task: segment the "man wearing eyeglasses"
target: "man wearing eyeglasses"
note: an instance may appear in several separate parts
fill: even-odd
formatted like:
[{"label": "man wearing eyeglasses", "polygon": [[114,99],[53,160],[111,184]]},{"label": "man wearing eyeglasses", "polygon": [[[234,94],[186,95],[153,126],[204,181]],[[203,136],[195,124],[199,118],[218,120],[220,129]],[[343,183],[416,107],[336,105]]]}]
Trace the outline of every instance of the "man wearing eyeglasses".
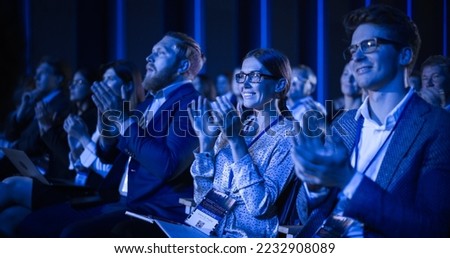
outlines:
[{"label": "man wearing eyeglasses", "polygon": [[421,68],[421,73],[422,87],[419,94],[426,101],[431,104],[442,107],[448,111],[450,111],[450,58],[440,55],[434,55],[429,57],[422,63]]},{"label": "man wearing eyeglasses", "polygon": [[368,91],[368,97],[359,109],[345,113],[333,129],[333,135],[327,135],[327,142],[324,146],[319,139],[305,136],[301,134],[293,150],[293,157],[296,164],[296,173],[304,182],[297,203],[300,217],[304,224],[300,237],[450,237],[450,203],[447,199],[450,194],[450,161],[448,157],[450,150],[450,115],[442,109],[434,107],[425,102],[415,93],[405,87],[408,73],[412,70],[420,47],[420,37],[416,26],[405,14],[397,9],[383,5],[375,5],[350,12],[344,20],[344,25],[351,38],[351,44],[344,54],[359,86]]}]

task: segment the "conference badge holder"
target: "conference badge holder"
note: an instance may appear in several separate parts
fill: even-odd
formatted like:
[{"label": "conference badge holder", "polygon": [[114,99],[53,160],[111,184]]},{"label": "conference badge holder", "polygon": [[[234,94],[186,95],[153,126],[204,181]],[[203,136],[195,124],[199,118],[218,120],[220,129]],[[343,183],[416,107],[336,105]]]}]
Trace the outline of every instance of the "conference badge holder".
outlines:
[{"label": "conference badge holder", "polygon": [[211,235],[220,221],[223,219],[233,206],[236,200],[232,198],[226,194],[219,191],[215,189],[211,189],[197,206],[187,218],[185,221],[185,223],[196,228],[197,229],[206,234]]}]

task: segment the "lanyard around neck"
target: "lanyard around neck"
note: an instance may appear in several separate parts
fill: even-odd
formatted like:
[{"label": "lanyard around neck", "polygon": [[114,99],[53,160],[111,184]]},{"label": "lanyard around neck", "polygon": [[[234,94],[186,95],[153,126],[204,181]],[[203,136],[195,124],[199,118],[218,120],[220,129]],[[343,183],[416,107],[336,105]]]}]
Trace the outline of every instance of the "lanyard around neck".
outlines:
[{"label": "lanyard around neck", "polygon": [[[253,139],[248,145],[248,149],[249,148],[265,133],[272,127],[277,124],[280,120],[281,116],[280,116],[275,120],[268,126],[255,137]],[[228,189],[231,189],[232,186],[231,186],[233,179],[234,175],[232,170],[230,170],[230,174],[228,184]]]},{"label": "lanyard around neck", "polygon": [[[372,165],[382,151],[382,150],[392,136],[404,112],[402,111],[401,113],[387,137],[382,144],[363,171],[362,172],[363,175],[365,175],[367,171]],[[358,169],[359,149],[358,145],[361,137],[363,124],[364,122],[364,116],[363,118],[362,114],[358,120],[357,128],[357,132],[354,144],[355,154],[355,164],[354,169],[356,170]]]},{"label": "lanyard around neck", "polygon": [[248,148],[250,148],[258,139],[272,127],[280,121],[280,116],[278,117],[268,126],[266,128],[253,138],[253,140],[248,144]]}]

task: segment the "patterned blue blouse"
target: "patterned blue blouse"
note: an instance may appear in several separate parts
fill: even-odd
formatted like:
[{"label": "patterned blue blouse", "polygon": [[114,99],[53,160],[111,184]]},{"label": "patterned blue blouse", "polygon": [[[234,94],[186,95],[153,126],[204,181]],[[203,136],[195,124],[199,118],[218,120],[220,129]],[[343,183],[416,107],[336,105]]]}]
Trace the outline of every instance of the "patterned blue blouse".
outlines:
[{"label": "patterned blue blouse", "polygon": [[[237,162],[233,161],[231,149],[226,139],[219,135],[214,148],[214,156],[209,153],[200,153],[194,150],[195,160],[191,167],[191,173],[194,179],[194,200],[198,204],[209,190],[213,187],[217,190],[228,194],[237,201],[232,209],[219,224],[216,228],[216,234],[220,237],[276,237],[277,233],[278,221],[275,204],[283,189],[290,179],[295,176],[293,171],[294,165],[290,155],[291,142],[288,136],[294,128],[292,121],[283,118],[249,147],[249,154]],[[248,146],[255,136],[246,136],[245,140]]]}]

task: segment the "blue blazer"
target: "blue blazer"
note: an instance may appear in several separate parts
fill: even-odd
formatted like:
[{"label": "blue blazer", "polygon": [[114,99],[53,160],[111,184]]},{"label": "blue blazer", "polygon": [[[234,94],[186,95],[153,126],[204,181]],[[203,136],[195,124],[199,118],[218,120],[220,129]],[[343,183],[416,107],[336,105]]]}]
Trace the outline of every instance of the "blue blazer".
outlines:
[{"label": "blue blazer", "polygon": [[[185,219],[184,207],[179,202],[179,197],[193,197],[193,180],[189,172],[190,166],[194,159],[193,150],[198,147],[198,140],[189,120],[187,112],[187,105],[199,95],[191,83],[183,85],[166,97],[166,101],[154,115],[152,119],[145,129],[139,127],[137,123],[131,125],[120,138],[117,148],[121,151],[104,183],[110,182],[108,177],[115,178],[113,186],[109,185],[108,189],[114,189],[116,194],[128,157],[132,157],[129,166],[127,201],[127,209],[138,213],[151,215],[181,222]],[[152,100],[147,100],[137,107],[142,115],[145,110]],[[105,187],[101,187],[105,196]]]},{"label": "blue blazer", "polygon": [[[366,236],[389,237],[450,237],[450,231],[450,169],[450,114],[442,109],[433,107],[414,94],[405,108],[382,163],[377,178],[375,182],[365,177],[344,210],[344,215],[358,220],[363,223]],[[344,114],[333,126],[333,136],[341,139],[348,149],[349,156],[353,150],[356,135],[357,123],[354,118],[357,110],[353,110]],[[328,208],[327,214],[331,213],[333,205],[321,205]],[[336,198],[328,198],[327,203],[336,203]]]}]

